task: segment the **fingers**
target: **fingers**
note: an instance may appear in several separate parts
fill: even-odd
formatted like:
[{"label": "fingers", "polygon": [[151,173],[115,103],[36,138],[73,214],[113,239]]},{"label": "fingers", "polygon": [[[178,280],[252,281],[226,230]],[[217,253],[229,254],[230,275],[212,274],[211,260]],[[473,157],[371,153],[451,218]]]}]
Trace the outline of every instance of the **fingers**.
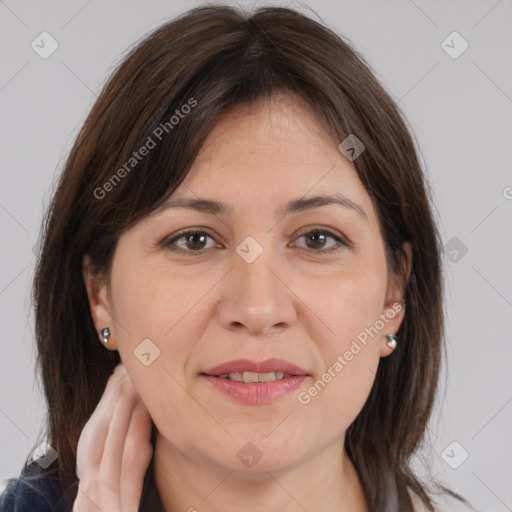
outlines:
[{"label": "fingers", "polygon": [[109,489],[118,496],[120,495],[120,484],[122,461],[125,441],[127,436],[132,414],[136,404],[134,396],[125,396],[125,398],[116,403],[108,429],[108,432],[98,472],[98,479]]},{"label": "fingers", "polygon": [[105,411],[101,414],[98,414],[98,408],[87,422],[80,436],[77,448],[77,452],[76,473],[79,480],[83,479],[85,475],[89,475],[96,471],[101,461],[112,415],[112,411]]},{"label": "fingers", "polygon": [[114,370],[107,382],[105,390],[95,410],[89,419],[82,431],[77,448],[77,466],[76,471],[78,479],[82,479],[83,473],[90,474],[98,468],[102,457],[107,435],[115,404],[120,400],[121,389],[120,387],[115,395],[110,394],[122,381],[127,372],[121,362]]},{"label": "fingers", "polygon": [[120,493],[123,510],[129,510],[130,503],[134,508],[134,512],[138,511],[144,482],[144,478],[153,453],[153,448],[150,440],[151,436],[151,428],[152,424],[150,415],[145,407],[142,403],[138,402],[133,411],[129,428],[124,448],[120,482]]},{"label": "fingers", "polygon": [[[124,380],[127,376],[127,372],[125,367],[123,363],[119,363],[114,369],[114,370],[107,382],[102,398],[107,396],[112,390],[114,388],[121,383],[126,381]],[[127,380],[131,383],[131,381]]]},{"label": "fingers", "polygon": [[74,512],[88,512],[96,509],[129,512],[138,512],[145,474],[153,453],[151,438],[152,421],[150,415],[128,376],[124,367],[121,363],[115,369],[108,381],[104,392],[95,410],[82,431],[77,448],[77,475],[80,481],[78,494],[73,508]]}]

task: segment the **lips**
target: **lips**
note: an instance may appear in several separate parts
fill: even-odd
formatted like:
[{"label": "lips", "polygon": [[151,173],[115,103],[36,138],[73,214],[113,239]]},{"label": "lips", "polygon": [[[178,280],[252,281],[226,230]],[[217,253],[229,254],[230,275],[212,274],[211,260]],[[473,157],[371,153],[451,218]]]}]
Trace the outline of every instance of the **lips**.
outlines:
[{"label": "lips", "polygon": [[248,372],[262,374],[273,372],[280,372],[289,376],[307,376],[308,372],[302,368],[286,360],[273,358],[260,362],[244,359],[239,359],[220,364],[201,373],[202,374],[215,377],[223,376],[227,374]]},{"label": "lips", "polygon": [[244,359],[238,359],[218,365],[200,374],[213,388],[230,399],[248,405],[264,404],[272,402],[284,397],[300,387],[310,375],[302,368],[288,361],[281,359],[270,359],[260,362]]}]

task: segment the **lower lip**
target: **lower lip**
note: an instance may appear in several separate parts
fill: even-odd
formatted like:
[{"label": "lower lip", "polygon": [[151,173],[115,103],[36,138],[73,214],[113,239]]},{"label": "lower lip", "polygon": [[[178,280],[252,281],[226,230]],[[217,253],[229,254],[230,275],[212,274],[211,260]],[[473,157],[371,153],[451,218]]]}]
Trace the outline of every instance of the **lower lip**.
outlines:
[{"label": "lower lip", "polygon": [[309,376],[303,375],[293,376],[268,382],[254,383],[248,383],[240,382],[229,379],[215,377],[207,375],[201,375],[217,389],[234,400],[247,404],[259,404],[272,402],[280,398],[297,389],[304,381]]}]

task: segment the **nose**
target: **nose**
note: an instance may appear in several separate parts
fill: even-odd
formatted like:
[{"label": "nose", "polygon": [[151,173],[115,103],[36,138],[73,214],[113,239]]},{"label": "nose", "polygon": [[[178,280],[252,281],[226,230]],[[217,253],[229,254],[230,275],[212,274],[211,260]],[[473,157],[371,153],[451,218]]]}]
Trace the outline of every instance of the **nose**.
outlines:
[{"label": "nose", "polygon": [[296,319],[296,312],[293,292],[287,285],[287,280],[282,267],[270,261],[266,256],[267,251],[265,251],[252,263],[245,262],[238,254],[234,254],[234,267],[224,280],[221,298],[217,311],[220,323],[226,330],[258,336],[278,333],[290,327]]}]

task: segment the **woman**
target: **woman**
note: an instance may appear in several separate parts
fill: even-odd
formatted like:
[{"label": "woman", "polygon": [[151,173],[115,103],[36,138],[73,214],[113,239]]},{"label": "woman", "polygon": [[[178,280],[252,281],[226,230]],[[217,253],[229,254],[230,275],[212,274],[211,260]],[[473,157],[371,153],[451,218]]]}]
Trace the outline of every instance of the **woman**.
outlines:
[{"label": "woman", "polygon": [[48,407],[48,441],[58,458],[47,468],[33,461],[2,497],[2,510],[207,511],[298,510],[363,512],[437,510],[434,492],[414,474],[409,461],[421,444],[434,402],[443,348],[442,271],[440,264],[440,243],[421,166],[403,116],[362,59],[346,42],[322,25],[291,9],[268,7],[247,15],[229,6],[204,6],[190,11],[155,31],[133,49],[106,84],[75,142],[48,211],[34,285],[38,356]]}]

